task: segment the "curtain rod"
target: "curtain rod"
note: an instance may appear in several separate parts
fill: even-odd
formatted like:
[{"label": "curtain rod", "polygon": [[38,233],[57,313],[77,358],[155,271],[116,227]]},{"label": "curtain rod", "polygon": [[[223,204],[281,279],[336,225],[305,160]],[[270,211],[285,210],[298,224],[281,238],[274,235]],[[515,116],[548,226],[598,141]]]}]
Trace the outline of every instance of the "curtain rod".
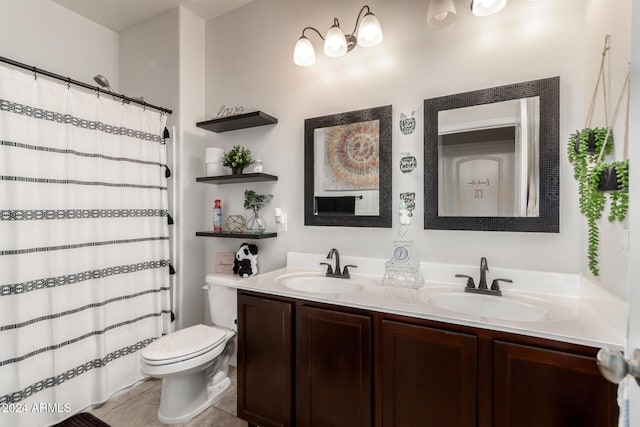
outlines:
[{"label": "curtain rod", "polygon": [[0,56],[0,61],[10,65],[30,71],[32,71],[36,76],[39,74],[66,82],[68,84],[72,84],[94,91],[122,99],[124,101],[135,103],[144,107],[154,109],[171,115],[173,110],[149,104],[143,101],[110,91],[79,81],[51,72],[32,66],[4,57]]}]

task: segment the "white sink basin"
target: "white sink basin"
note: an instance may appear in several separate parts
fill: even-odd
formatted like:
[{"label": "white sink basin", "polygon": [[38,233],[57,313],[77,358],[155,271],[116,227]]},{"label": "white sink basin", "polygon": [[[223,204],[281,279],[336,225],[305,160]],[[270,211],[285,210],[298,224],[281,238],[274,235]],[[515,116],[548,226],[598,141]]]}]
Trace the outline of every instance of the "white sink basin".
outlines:
[{"label": "white sink basin", "polygon": [[566,317],[567,312],[541,299],[521,296],[496,296],[458,292],[450,293],[440,293],[432,295],[428,299],[431,304],[443,309],[469,315],[511,321],[538,322],[558,319]]},{"label": "white sink basin", "polygon": [[319,294],[342,294],[362,291],[365,285],[375,283],[367,279],[361,278],[353,278],[348,279],[334,278],[327,277],[320,273],[299,273],[285,274],[277,277],[275,281],[283,286],[293,290]]}]

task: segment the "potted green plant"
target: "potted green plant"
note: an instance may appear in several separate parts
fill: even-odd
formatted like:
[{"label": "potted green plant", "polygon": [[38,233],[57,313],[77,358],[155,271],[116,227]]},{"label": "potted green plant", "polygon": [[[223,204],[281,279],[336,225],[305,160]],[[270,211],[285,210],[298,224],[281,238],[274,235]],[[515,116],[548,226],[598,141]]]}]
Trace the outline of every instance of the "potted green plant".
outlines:
[{"label": "potted green plant", "polygon": [[599,275],[598,253],[599,249],[599,232],[598,221],[601,217],[606,204],[607,194],[611,202],[609,221],[623,221],[626,217],[628,206],[628,161],[608,163],[601,161],[600,157],[611,152],[613,144],[613,140],[611,132],[605,128],[584,129],[571,135],[567,148],[568,157],[574,168],[574,177],[578,183],[580,212],[587,218],[588,238],[588,260],[589,268],[595,277]]},{"label": "potted green plant", "polygon": [[223,166],[232,168],[232,174],[237,175],[242,173],[244,168],[251,164],[253,162],[250,150],[241,146],[236,145],[229,151],[225,151],[221,159]]},{"label": "potted green plant", "polygon": [[263,218],[259,214],[259,210],[272,201],[273,195],[269,194],[263,195],[259,194],[252,190],[245,190],[244,195],[245,196],[244,203],[244,208],[249,209],[253,211],[253,217],[248,220],[247,225],[247,232],[257,234],[262,234],[266,229],[266,223]]}]

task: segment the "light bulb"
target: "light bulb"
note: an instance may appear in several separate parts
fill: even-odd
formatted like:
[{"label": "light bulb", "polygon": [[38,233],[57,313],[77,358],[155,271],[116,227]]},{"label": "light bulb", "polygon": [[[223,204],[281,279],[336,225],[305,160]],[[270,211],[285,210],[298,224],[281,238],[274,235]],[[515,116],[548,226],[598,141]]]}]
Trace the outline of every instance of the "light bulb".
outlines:
[{"label": "light bulb", "polygon": [[339,57],[347,53],[347,44],[345,36],[343,32],[338,25],[333,25],[327,33],[326,38],[325,36],[324,51],[325,55],[332,57]]},{"label": "light bulb", "polygon": [[357,37],[359,45],[365,47],[372,47],[382,43],[383,37],[381,27],[377,19],[373,13],[368,12],[363,18],[360,24]]},{"label": "light bulb", "polygon": [[312,66],[315,62],[315,51],[309,39],[302,35],[297,42],[294,49],[294,63],[299,66]]}]

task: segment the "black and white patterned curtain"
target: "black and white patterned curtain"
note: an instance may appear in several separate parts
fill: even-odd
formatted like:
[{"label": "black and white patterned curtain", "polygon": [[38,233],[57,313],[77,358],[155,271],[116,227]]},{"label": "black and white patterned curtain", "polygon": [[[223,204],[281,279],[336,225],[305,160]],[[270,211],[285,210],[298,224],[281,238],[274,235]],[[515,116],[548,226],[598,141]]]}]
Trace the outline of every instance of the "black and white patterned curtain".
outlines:
[{"label": "black and white patterned curtain", "polygon": [[170,320],[168,203],[166,169],[166,148],[163,138],[166,117],[160,113],[87,92],[22,71],[0,65],[0,426],[40,426],[54,423],[92,404],[106,400],[116,391],[141,379],[139,357],[141,349],[167,332]]}]

